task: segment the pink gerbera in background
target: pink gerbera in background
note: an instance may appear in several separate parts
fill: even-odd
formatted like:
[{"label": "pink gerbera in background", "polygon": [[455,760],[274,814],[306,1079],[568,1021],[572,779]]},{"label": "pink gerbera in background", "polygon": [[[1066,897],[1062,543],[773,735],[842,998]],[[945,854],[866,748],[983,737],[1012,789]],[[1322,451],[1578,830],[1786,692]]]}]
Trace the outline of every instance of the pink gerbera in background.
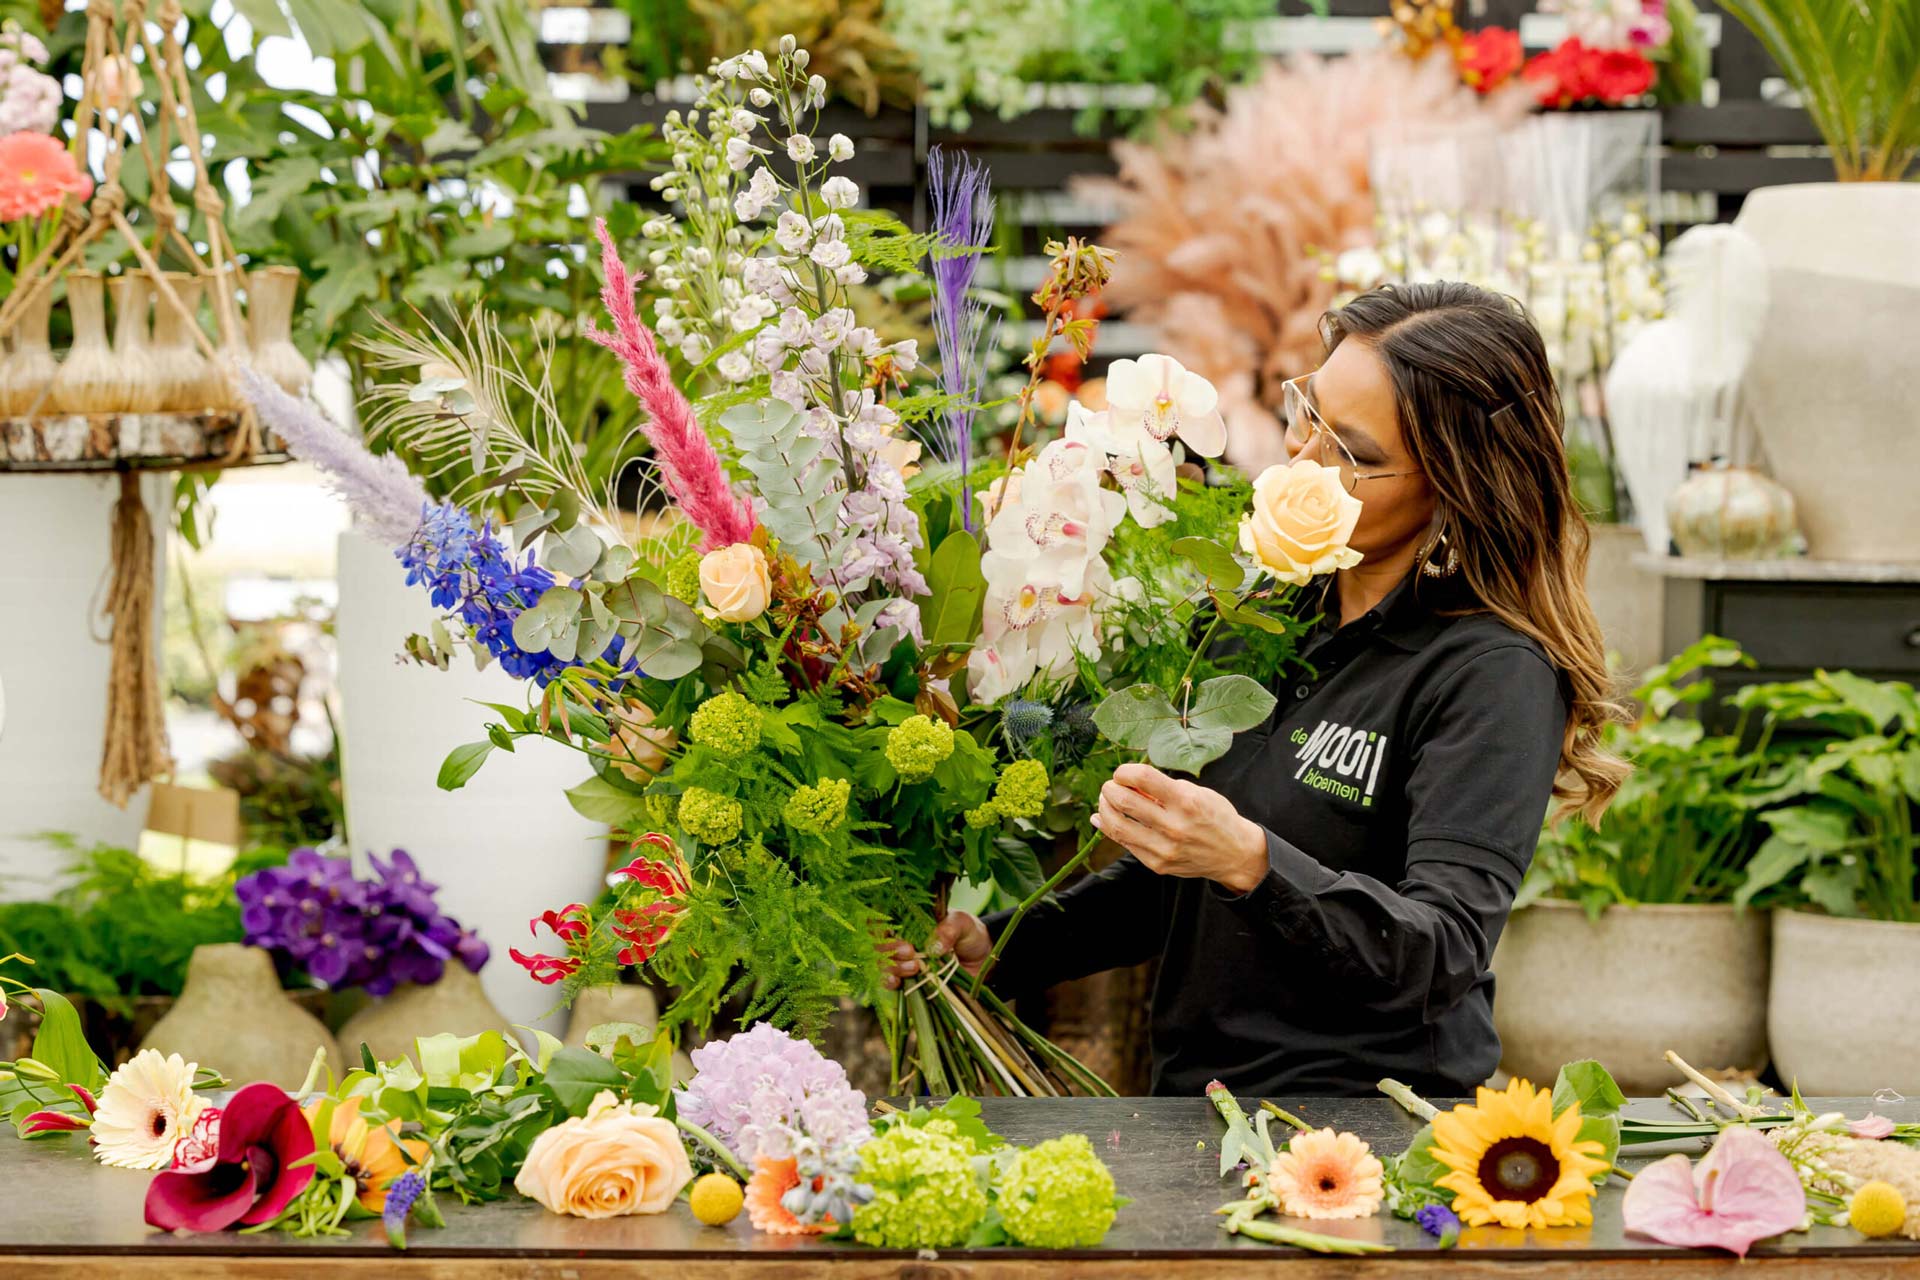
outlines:
[{"label": "pink gerbera in background", "polygon": [[1297,1217],[1328,1220],[1367,1218],[1377,1211],[1383,1199],[1383,1166],[1364,1141],[1350,1133],[1337,1133],[1329,1128],[1297,1134],[1273,1160],[1269,1174],[1269,1187],[1284,1213]]},{"label": "pink gerbera in background", "polygon": [[58,206],[68,193],[83,201],[92,193],[92,184],[60,141],[49,135],[21,132],[0,137],[0,223],[37,217]]}]

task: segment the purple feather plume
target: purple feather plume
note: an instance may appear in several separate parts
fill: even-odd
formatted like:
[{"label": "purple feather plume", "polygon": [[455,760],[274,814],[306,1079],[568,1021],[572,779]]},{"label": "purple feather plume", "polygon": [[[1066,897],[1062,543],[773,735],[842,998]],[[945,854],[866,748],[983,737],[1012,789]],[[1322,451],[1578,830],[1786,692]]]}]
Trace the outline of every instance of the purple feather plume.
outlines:
[{"label": "purple feather plume", "polygon": [[928,156],[928,181],[934,229],[942,241],[930,265],[933,300],[933,315],[942,390],[965,401],[943,413],[940,430],[923,430],[922,439],[937,458],[957,466],[961,478],[963,523],[970,532],[973,527],[970,490],[965,480],[971,468],[973,417],[986,376],[985,357],[994,337],[988,330],[988,308],[972,295],[974,278],[986,244],[992,236],[995,210],[987,167],[962,154],[954,158],[937,146]]}]

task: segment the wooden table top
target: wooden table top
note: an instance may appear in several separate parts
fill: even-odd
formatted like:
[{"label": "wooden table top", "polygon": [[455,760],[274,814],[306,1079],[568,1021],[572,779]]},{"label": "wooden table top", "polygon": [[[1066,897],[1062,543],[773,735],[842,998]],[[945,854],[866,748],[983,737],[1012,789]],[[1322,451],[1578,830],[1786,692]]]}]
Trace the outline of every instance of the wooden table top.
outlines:
[{"label": "wooden table top", "polygon": [[[1221,1123],[1204,1098],[983,1100],[983,1119],[1009,1140],[1028,1145],[1066,1132],[1084,1132],[1111,1167],[1121,1193],[1133,1198],[1098,1249],[1052,1252],[1007,1248],[911,1256],[821,1240],[774,1237],[752,1231],[743,1215],[725,1229],[700,1227],[682,1202],[662,1215],[586,1221],[555,1215],[522,1198],[467,1208],[443,1196],[445,1230],[413,1229],[406,1254],[390,1251],[378,1222],[361,1222],[350,1237],[297,1241],[282,1233],[169,1236],[144,1226],[142,1205],[149,1174],[98,1167],[71,1138],[26,1142],[0,1136],[0,1277],[310,1277],[352,1273],[409,1278],[574,1277],[665,1275],[674,1280],[709,1280],[753,1276],[858,1278],[895,1276],[926,1280],[971,1276],[1056,1280],[1082,1275],[1124,1277],[1235,1276],[1285,1265],[1289,1278],[1350,1277],[1373,1267],[1404,1277],[1442,1271],[1458,1280],[1495,1274],[1573,1280],[1650,1271],[1672,1278],[1727,1274],[1728,1256],[1677,1250],[1624,1236],[1617,1185],[1600,1193],[1592,1227],[1533,1231],[1475,1228],[1444,1254],[1414,1225],[1383,1214],[1362,1222],[1317,1224],[1329,1233],[1395,1245],[1400,1252],[1365,1258],[1329,1258],[1228,1237],[1210,1212],[1238,1194],[1216,1171]],[[1920,1242],[1868,1241],[1850,1231],[1823,1228],[1757,1246],[1745,1269],[1800,1276],[1920,1277]],[[1383,1098],[1279,1100],[1306,1122],[1354,1131],[1383,1154],[1400,1152],[1419,1125]],[[1920,1104],[1815,1099],[1815,1110],[1875,1111],[1902,1121],[1920,1121]],[[1662,1100],[1630,1104],[1647,1115],[1673,1116]]]}]

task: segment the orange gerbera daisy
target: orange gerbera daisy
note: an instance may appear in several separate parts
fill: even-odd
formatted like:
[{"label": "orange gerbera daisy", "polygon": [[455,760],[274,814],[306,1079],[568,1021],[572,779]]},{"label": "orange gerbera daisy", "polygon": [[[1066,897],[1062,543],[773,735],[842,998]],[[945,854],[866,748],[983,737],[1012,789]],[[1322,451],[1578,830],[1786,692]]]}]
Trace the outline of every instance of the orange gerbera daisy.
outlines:
[{"label": "orange gerbera daisy", "polygon": [[1376,1213],[1384,1197],[1383,1166],[1364,1141],[1352,1134],[1326,1129],[1295,1134],[1287,1148],[1275,1156],[1268,1175],[1269,1187],[1285,1214],[1312,1219],[1363,1219]]},{"label": "orange gerbera daisy", "polygon": [[825,1233],[832,1224],[827,1222],[809,1224],[800,1222],[781,1202],[786,1192],[800,1185],[796,1159],[790,1158],[776,1160],[763,1156],[756,1160],[755,1170],[746,1187],[745,1202],[751,1224],[755,1229],[772,1234],[804,1235]]},{"label": "orange gerbera daisy", "polygon": [[[389,1185],[414,1165],[425,1163],[430,1149],[425,1142],[400,1138],[394,1123],[373,1126],[359,1114],[362,1099],[353,1096],[336,1104],[330,1121],[329,1144],[356,1183],[358,1203],[374,1215],[384,1211]],[[316,1102],[306,1110],[310,1122],[321,1104]]]}]

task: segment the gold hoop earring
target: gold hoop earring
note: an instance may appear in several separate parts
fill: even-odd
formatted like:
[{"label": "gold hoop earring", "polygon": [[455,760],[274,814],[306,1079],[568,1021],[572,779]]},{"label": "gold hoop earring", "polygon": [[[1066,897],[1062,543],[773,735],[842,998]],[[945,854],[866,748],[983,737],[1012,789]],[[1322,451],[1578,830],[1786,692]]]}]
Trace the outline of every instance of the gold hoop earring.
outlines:
[{"label": "gold hoop earring", "polygon": [[[1459,570],[1459,559],[1456,551],[1444,533],[1438,533],[1422,554],[1421,572],[1426,576],[1438,579],[1452,576]],[[1444,561],[1436,558],[1442,549],[1445,553]]]}]

